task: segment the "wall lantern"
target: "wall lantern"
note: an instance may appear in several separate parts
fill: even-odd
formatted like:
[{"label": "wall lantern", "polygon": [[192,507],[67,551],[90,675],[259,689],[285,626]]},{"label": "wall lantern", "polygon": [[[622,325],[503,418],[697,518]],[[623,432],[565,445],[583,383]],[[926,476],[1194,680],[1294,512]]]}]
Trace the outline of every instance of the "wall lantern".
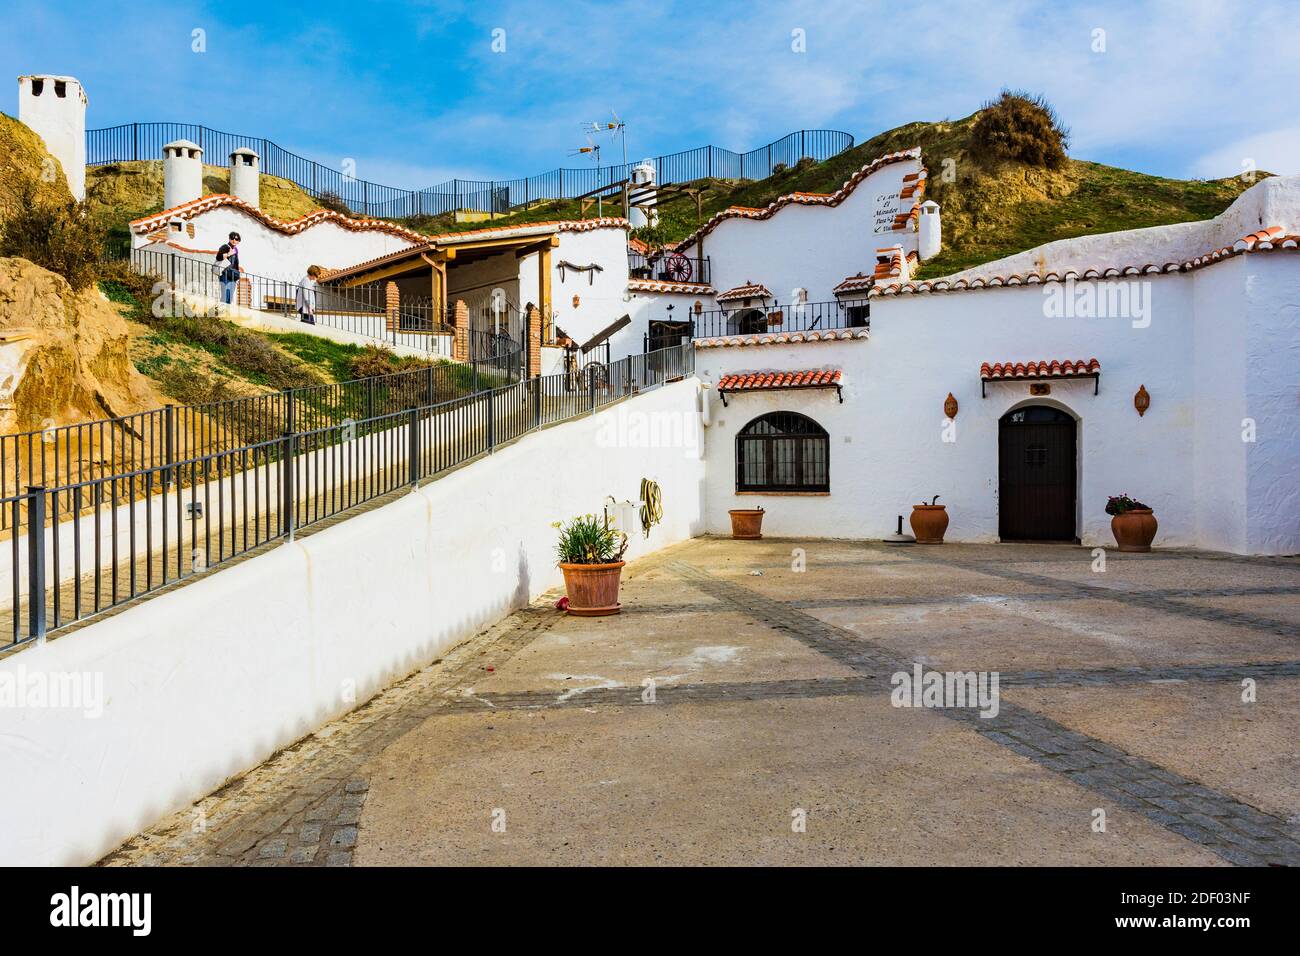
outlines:
[{"label": "wall lantern", "polygon": [[958,412],[959,406],[957,401],[950,391],[944,403],[943,408],[946,418],[954,420]]},{"label": "wall lantern", "polygon": [[1138,390],[1134,397],[1134,406],[1140,417],[1145,415],[1146,410],[1150,407],[1151,398],[1144,385],[1140,385]]},{"label": "wall lantern", "polygon": [[695,301],[693,306],[693,310],[696,315],[700,315],[703,310],[703,304],[700,300]]}]

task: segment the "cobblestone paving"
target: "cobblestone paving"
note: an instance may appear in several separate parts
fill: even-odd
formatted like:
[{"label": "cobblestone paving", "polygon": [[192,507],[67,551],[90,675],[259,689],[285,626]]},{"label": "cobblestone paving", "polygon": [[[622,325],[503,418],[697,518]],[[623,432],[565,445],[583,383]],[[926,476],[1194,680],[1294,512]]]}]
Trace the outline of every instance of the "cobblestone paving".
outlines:
[{"label": "cobblestone paving", "polygon": [[[571,697],[548,690],[486,691],[474,686],[509,662],[562,618],[540,602],[450,652],[445,658],[398,683],[352,714],[327,726],[183,812],[168,817],[109,856],[105,865],[168,864],[286,866],[347,866],[364,835],[363,814],[370,786],[364,771],[368,759],[432,717],[521,710],[584,709],[598,716],[607,709],[642,706],[642,687],[593,687]],[[973,709],[943,709],[936,712],[1096,795],[1100,804],[1123,807],[1237,865],[1300,864],[1300,817],[1285,819],[1003,698],[996,717],[982,717]],[[710,612],[738,612],[853,672],[852,676],[665,684],[655,689],[658,706],[889,694],[891,673],[912,667],[911,659],[807,613],[819,608],[927,606],[960,602],[964,596],[829,594],[825,597],[780,599],[728,578],[692,545],[632,565],[630,574],[657,574],[679,580],[708,601],[629,605],[627,616],[700,615],[690,626],[706,628]],[[1295,641],[1300,628],[1265,616],[1178,603],[1181,598],[1300,595],[1300,562],[1170,553],[1141,556],[1159,562],[1189,560],[1295,571],[1297,584],[1224,587],[1102,587],[1008,566],[1024,557],[973,558],[917,548],[879,553],[866,544],[860,560],[820,560],[819,567],[893,567],[920,563],[969,571],[1039,589],[1016,597],[1017,601],[1070,601],[1083,597],[1130,605],[1150,614],[1202,620]],[[1097,687],[1176,682],[1206,685],[1300,678],[1300,660],[1261,661],[1127,667],[1039,669],[1001,672],[1001,687]],[[759,561],[745,567],[780,569],[781,565]]]}]

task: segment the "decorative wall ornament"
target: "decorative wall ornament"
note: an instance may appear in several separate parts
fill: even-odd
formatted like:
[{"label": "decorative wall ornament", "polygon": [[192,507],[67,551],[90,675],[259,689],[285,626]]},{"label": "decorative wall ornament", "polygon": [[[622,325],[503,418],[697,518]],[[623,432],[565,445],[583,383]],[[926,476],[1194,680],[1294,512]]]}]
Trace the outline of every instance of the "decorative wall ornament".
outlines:
[{"label": "decorative wall ornament", "polygon": [[951,391],[947,396],[943,406],[945,416],[949,419],[955,419],[959,409],[958,403]]},{"label": "decorative wall ornament", "polygon": [[572,304],[574,309],[578,308],[580,303],[580,299],[579,295],[575,294],[572,298]]},{"label": "decorative wall ornament", "polygon": [[1143,383],[1139,388],[1134,397],[1134,406],[1140,417],[1144,415],[1151,402],[1150,396]]}]

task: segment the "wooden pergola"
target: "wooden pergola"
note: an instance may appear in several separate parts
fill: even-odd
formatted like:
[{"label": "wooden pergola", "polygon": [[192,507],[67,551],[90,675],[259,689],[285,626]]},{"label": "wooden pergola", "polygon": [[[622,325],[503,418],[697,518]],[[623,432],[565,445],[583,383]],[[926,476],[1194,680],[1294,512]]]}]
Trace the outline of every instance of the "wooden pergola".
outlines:
[{"label": "wooden pergola", "polygon": [[552,292],[551,286],[552,252],[559,244],[558,229],[553,231],[485,236],[478,232],[432,237],[429,242],[351,267],[330,271],[323,281],[338,288],[353,288],[397,279],[417,277],[427,273],[429,279],[430,295],[438,315],[446,315],[448,302],[448,269],[510,252],[518,259],[537,253],[539,301],[537,305],[543,317],[551,314]]}]

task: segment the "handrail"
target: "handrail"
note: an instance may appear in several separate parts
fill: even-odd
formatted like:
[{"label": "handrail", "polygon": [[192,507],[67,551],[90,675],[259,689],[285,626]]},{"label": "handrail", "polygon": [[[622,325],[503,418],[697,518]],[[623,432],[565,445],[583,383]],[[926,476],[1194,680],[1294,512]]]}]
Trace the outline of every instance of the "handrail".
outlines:
[{"label": "handrail", "polygon": [[[627,178],[637,162],[600,167],[560,168],[528,177],[505,180],[454,179],[416,191],[374,183],[295,154],[262,137],[250,137],[185,123],[132,123],[86,131],[87,166],[159,158],[163,144],[179,138],[189,139],[221,160],[237,147],[260,148],[262,173],[290,180],[316,198],[329,192],[355,213],[389,219],[442,215],[460,210],[500,215],[541,200],[572,199]],[[752,150],[740,153],[712,145],[661,155],[654,159],[658,184],[680,183],[704,178],[763,179],[779,166],[792,167],[807,157],[821,162],[854,146],[853,134],[835,130],[799,130]]]},{"label": "handrail", "polygon": [[48,486],[33,481],[25,491],[0,495],[0,510],[10,517],[10,547],[0,551],[10,562],[7,641],[0,640],[0,652],[44,639],[48,633],[91,618],[219,566],[277,540],[291,540],[296,531],[354,512],[361,506],[433,479],[538,429],[592,413],[615,402],[689,376],[694,370],[694,348],[687,342],[659,351],[501,385],[443,401],[428,391],[407,404],[343,420],[312,418],[298,402],[288,400],[279,433],[269,431],[235,446],[148,462]]}]

